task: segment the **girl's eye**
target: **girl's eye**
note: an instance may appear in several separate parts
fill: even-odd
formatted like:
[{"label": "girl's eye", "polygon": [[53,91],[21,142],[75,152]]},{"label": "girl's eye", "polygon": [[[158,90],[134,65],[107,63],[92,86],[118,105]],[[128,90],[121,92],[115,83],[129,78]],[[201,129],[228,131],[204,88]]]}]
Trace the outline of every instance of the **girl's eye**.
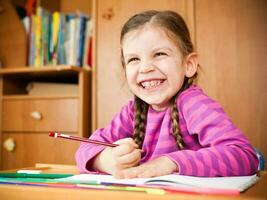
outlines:
[{"label": "girl's eye", "polygon": [[168,55],[166,53],[162,52],[158,52],[154,54],[156,55],[154,56],[163,56]]},{"label": "girl's eye", "polygon": [[134,58],[131,58],[127,60],[127,64],[132,63],[130,62],[135,62],[139,60],[137,57],[132,57]]}]

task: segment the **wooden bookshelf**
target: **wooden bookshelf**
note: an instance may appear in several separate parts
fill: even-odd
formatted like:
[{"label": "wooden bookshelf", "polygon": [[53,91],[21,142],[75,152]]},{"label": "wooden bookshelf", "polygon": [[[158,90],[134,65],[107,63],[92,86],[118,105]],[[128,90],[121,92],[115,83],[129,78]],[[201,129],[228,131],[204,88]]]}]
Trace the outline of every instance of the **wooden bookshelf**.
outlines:
[{"label": "wooden bookshelf", "polygon": [[[34,163],[40,161],[45,161],[51,163],[57,163],[74,164],[74,154],[80,144],[77,142],[67,142],[48,137],[49,131],[58,131],[83,137],[89,137],[91,128],[91,118],[90,114],[91,104],[91,85],[90,81],[91,73],[91,69],[70,66],[44,67],[36,68],[20,66],[22,67],[0,69],[0,80],[1,92],[0,96],[1,106],[1,143],[5,144],[1,150],[2,168],[5,169],[29,166]],[[52,95],[44,89],[39,95],[30,95],[26,89],[27,85],[33,82],[57,84],[69,84],[77,86],[77,92],[75,95],[58,91],[58,94],[53,93]],[[10,150],[5,146],[8,142],[14,145],[14,149]],[[33,156],[29,158],[28,154]]]},{"label": "wooden bookshelf", "polygon": [[[0,1],[0,26],[5,28],[0,28],[0,60],[1,62],[0,75],[0,142],[2,145],[0,151],[0,168],[4,169],[26,167],[38,162],[65,164],[75,164],[74,157],[75,152],[79,146],[79,142],[72,142],[57,140],[48,136],[48,131],[59,131],[83,137],[88,137],[91,133],[91,120],[92,86],[91,82],[92,70],[88,67],[64,66],[66,65],[32,67],[26,66],[28,57],[27,53],[28,43],[26,33],[22,23],[17,14],[14,5],[24,6],[27,1],[19,0],[8,0],[4,1]],[[71,12],[75,13],[79,10],[91,16],[92,1],[79,0],[74,2],[70,0],[59,1],[45,0],[38,0],[37,4],[50,11],[59,11],[64,13]],[[54,84],[69,84],[77,86],[77,93],[71,94],[67,92],[62,92],[59,87],[57,95],[55,90],[51,95],[45,88],[37,95],[30,95],[26,88],[28,84],[34,82]],[[6,143],[14,146],[13,150],[7,150]]]}]

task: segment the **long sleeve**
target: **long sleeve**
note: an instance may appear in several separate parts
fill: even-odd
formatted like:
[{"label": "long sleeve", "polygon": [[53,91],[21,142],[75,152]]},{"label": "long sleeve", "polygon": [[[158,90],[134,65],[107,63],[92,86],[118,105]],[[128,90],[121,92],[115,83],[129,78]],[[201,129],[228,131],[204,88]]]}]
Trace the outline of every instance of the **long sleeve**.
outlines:
[{"label": "long sleeve", "polygon": [[[206,96],[201,90],[196,88],[193,92],[187,93],[185,92],[178,100],[181,132],[187,132],[187,134],[183,135],[186,148],[180,151],[174,151],[165,155],[174,161],[178,166],[180,174],[198,176],[233,176],[250,175],[256,173],[258,164],[258,160],[254,150],[242,132],[236,127],[234,125],[218,103]],[[193,137],[197,143],[192,139]]]},{"label": "long sleeve", "polygon": [[[99,129],[94,132],[90,137],[90,139],[99,141],[112,143],[118,140],[119,139],[132,136],[133,128],[133,103],[131,100],[127,105],[122,108],[120,112],[116,114],[109,125],[105,128]],[[90,164],[90,160],[93,158],[105,148],[105,146],[98,145],[86,143],[81,143],[80,147],[79,148],[76,152],[75,157],[77,165],[81,173],[85,173],[91,171]]]}]

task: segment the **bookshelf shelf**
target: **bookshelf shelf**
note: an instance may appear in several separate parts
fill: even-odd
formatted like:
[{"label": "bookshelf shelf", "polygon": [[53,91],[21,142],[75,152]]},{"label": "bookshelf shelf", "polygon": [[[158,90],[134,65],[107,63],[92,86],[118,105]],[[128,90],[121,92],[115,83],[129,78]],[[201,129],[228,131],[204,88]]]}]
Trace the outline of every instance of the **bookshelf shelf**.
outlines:
[{"label": "bookshelf shelf", "polygon": [[8,74],[29,73],[37,73],[42,74],[40,73],[59,72],[64,72],[68,73],[69,72],[71,73],[76,72],[87,71],[91,71],[91,69],[89,68],[83,68],[74,66],[58,65],[56,66],[52,66],[34,67],[24,66],[20,67],[4,68],[0,69],[0,75],[4,74]]},{"label": "bookshelf shelf", "polygon": [[79,95],[69,95],[65,94],[67,95],[5,95],[1,98],[4,100],[24,100],[41,99],[79,99]]}]

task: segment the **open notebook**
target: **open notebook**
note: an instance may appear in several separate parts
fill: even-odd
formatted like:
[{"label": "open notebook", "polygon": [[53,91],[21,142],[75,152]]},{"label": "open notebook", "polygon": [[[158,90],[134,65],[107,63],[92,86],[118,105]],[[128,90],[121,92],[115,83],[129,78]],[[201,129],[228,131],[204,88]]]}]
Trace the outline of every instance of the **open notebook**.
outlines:
[{"label": "open notebook", "polygon": [[82,174],[78,175],[75,175],[67,178],[57,179],[59,182],[78,183],[85,183],[89,184],[94,182],[98,184],[120,184],[130,186],[132,185],[137,186],[143,185],[150,186],[161,186],[165,188],[166,186],[172,188],[202,188],[215,189],[236,190],[242,192],[251,186],[256,183],[259,177],[255,175],[249,176],[222,177],[198,177],[178,175],[174,174],[156,177],[150,178],[144,178],[122,179],[116,179],[110,175],[88,174]]}]

